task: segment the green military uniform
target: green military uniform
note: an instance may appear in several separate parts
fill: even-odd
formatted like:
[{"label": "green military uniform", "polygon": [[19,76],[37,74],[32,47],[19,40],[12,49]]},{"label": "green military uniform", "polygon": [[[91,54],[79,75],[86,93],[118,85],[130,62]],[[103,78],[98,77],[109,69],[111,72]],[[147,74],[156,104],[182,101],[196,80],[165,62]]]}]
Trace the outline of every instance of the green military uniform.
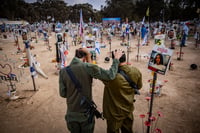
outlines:
[{"label": "green military uniform", "polygon": [[[86,133],[92,133],[94,130],[94,125],[95,121],[94,121],[90,124],[88,123],[88,119],[84,114],[85,110],[87,109],[82,106],[80,106],[81,99],[81,95],[75,87],[74,83],[71,80],[68,74],[67,73],[66,68],[64,68],[60,70],[59,77],[59,88],[60,96],[66,98],[67,106],[67,112],[65,117],[67,124],[68,129],[73,133],[81,133],[79,132]],[[105,80],[105,81],[114,79],[117,73],[119,62],[119,60],[115,59],[114,58],[113,63],[110,69],[108,70],[103,69],[94,64],[86,63],[83,62],[76,57],[75,56],[69,66],[76,77],[77,79],[80,83],[82,87],[81,91],[84,96],[91,100],[92,98],[92,78],[96,78],[101,80]]]},{"label": "green military uniform", "polygon": [[[103,101],[103,114],[107,121],[107,132],[110,133],[118,133],[120,128],[122,132],[123,133],[132,133],[133,117],[134,104],[133,106],[134,98],[134,91],[126,80],[122,75],[118,73],[115,79],[111,81],[105,82],[104,81],[105,87]],[[119,67],[122,70],[137,84],[138,88],[142,88],[142,75],[140,71],[136,68],[128,65],[124,65]]]}]

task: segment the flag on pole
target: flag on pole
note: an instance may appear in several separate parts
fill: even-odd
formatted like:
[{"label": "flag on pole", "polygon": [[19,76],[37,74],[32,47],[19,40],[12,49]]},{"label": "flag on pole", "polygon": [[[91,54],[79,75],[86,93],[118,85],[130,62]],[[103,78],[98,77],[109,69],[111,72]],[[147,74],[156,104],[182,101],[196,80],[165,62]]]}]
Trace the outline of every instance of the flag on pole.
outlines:
[{"label": "flag on pole", "polygon": [[146,16],[149,16],[149,6],[146,11]]},{"label": "flag on pole", "polygon": [[30,69],[31,76],[33,76],[33,77],[37,75],[38,74],[39,74],[45,78],[47,79],[48,77],[42,70],[40,67],[40,63],[39,63],[36,61],[35,60],[32,54],[31,54],[29,41],[25,41],[24,44],[25,42],[26,53],[28,58]]},{"label": "flag on pole", "polygon": [[28,63],[30,67],[31,76],[36,76],[36,72],[33,65],[34,63],[33,58],[30,51],[30,46],[29,41],[26,41],[24,42],[26,50],[26,55],[28,59]]},{"label": "flag on pole", "polygon": [[82,38],[83,32],[83,22],[82,9],[80,11],[80,23],[79,30],[79,34]]},{"label": "flag on pole", "polygon": [[145,17],[144,15],[142,22],[143,25],[145,22]]}]

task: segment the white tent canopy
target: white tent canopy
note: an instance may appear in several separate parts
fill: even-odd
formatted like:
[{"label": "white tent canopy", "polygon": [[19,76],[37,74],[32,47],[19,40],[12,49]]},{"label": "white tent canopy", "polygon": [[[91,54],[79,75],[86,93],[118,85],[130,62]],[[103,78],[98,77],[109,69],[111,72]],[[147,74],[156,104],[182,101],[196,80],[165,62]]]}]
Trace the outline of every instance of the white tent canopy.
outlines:
[{"label": "white tent canopy", "polygon": [[18,21],[14,21],[4,20],[0,20],[0,25],[2,25],[4,23],[10,25],[25,25],[30,24],[26,21],[22,20]]}]

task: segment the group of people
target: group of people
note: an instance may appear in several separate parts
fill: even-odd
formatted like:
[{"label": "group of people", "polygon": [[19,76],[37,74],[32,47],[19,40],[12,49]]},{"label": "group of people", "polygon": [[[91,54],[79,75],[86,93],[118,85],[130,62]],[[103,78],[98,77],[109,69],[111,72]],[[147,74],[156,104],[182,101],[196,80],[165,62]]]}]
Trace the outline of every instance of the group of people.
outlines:
[{"label": "group of people", "polygon": [[[116,50],[114,53],[113,61],[111,66],[109,70],[106,70],[91,62],[91,53],[85,48],[81,48],[75,50],[75,56],[67,67],[62,68],[59,73],[59,88],[60,96],[66,99],[67,107],[67,111],[65,117],[66,122],[68,130],[72,133],[93,133],[95,125],[95,119],[93,116],[89,123],[89,117],[85,114],[88,113],[88,109],[83,103],[85,98],[90,101],[93,101],[92,94],[92,88],[93,78],[98,79],[104,83],[103,106],[103,116],[106,120],[107,126],[107,133],[133,133],[132,125],[133,127],[134,118],[133,114],[134,108],[134,100],[135,92],[133,87],[129,83],[125,77],[119,73],[119,70],[123,70],[133,82],[137,85],[138,89],[142,89],[142,75],[139,69],[133,66],[127,65],[126,60],[126,56],[124,51]],[[154,68],[161,70],[167,69],[163,62],[163,58],[161,54],[157,54],[154,59],[153,63]],[[188,28],[185,24],[183,28],[183,33],[184,32],[181,45],[184,46],[186,38],[188,34]],[[67,70],[69,66],[71,70],[75,76],[77,81],[80,83],[81,87],[74,83],[73,79],[70,75]],[[141,36],[145,39],[145,34]]]},{"label": "group of people", "polygon": [[[127,65],[125,52],[120,50],[115,50],[113,53],[113,61],[110,69],[106,70],[102,68],[95,64],[91,64],[91,53],[85,48],[80,48],[75,50],[75,56],[72,60],[70,64],[66,67],[60,70],[59,75],[59,88],[60,96],[66,99],[67,107],[67,111],[65,117],[66,122],[68,130],[72,133],[93,133],[95,125],[95,120],[94,116],[90,122],[86,113],[88,110],[85,105],[83,101],[87,100],[92,102],[92,88],[93,78],[101,80],[105,85],[104,89],[103,100],[103,116],[106,120],[107,124],[107,133],[131,133],[133,132],[132,128],[134,119],[133,117],[134,103],[134,97],[135,93],[134,89],[130,86],[128,81],[119,73],[119,69],[124,71],[135,84],[137,85],[138,89],[142,89],[142,75],[139,69],[129,65]],[[68,71],[69,67],[75,78],[75,80]],[[73,82],[74,80],[81,85],[77,85],[78,83]]]}]

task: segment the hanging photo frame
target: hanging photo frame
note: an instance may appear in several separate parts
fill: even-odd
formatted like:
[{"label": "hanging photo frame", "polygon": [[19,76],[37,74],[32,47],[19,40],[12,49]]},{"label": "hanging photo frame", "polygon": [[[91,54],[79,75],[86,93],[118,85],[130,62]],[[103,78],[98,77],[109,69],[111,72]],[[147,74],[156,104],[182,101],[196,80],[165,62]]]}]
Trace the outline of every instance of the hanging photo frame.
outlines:
[{"label": "hanging photo frame", "polygon": [[172,40],[176,39],[176,33],[174,29],[172,29],[167,32],[167,36],[169,40]]},{"label": "hanging photo frame", "polygon": [[28,40],[27,33],[28,32],[23,32],[22,35],[22,40],[24,41]]},{"label": "hanging photo frame", "polygon": [[170,63],[171,57],[173,53],[173,50],[167,48],[163,46],[161,46],[155,45],[153,48],[150,58],[148,65],[148,69],[149,69],[157,73],[164,75],[166,74],[166,72],[168,69]]},{"label": "hanging photo frame", "polygon": [[59,43],[63,41],[63,34],[61,33],[57,33],[56,35],[56,39],[58,43]]}]

